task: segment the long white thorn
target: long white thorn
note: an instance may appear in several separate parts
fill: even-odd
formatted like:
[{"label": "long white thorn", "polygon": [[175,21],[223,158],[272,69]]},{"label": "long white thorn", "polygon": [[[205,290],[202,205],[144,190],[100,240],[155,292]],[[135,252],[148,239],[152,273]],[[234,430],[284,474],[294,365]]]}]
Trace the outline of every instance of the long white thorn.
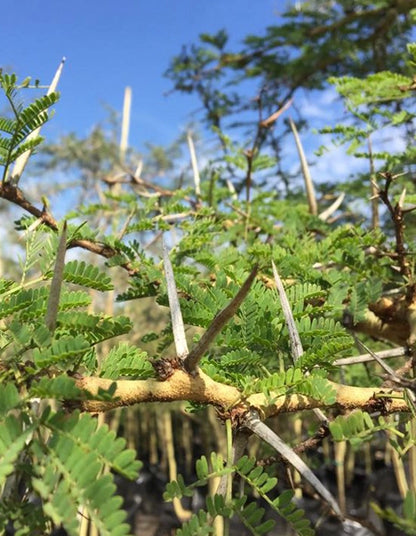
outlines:
[{"label": "long white thorn", "polygon": [[323,221],[325,221],[339,208],[343,201],[345,197],[345,193],[341,193],[333,203],[326,209],[320,213],[318,217]]},{"label": "long white thorn", "polygon": [[188,354],[188,348],[185,334],[185,330],[181,311],[179,301],[173,270],[168,251],[164,238],[163,239],[163,256],[168,296],[172,326],[176,352],[176,355],[183,360]]},{"label": "long white thorn", "polygon": [[[12,179],[17,182],[20,178],[24,170],[29,158],[31,151],[28,150],[19,156],[15,162],[11,175]],[[60,63],[52,81],[46,94],[49,95],[55,91],[57,87],[63,68],[66,59],[67,58],[63,57]],[[40,131],[42,127],[38,127],[27,136],[26,141],[28,141],[39,136]]]},{"label": "long white thorn", "polygon": [[[292,358],[294,363],[303,355],[303,347],[288,299],[283,284],[273,261],[272,262],[272,267],[275,281],[287,327],[288,327]],[[316,416],[324,425],[327,425],[328,420],[324,413],[319,408],[315,408],[313,411]]]},{"label": "long white thorn", "polygon": [[299,472],[303,478],[311,484],[321,496],[332,508],[336,514],[342,519],[343,517],[341,510],[336,500],[305,463],[280,437],[265,424],[260,419],[257,413],[253,410],[245,419],[244,425],[271,446]]},{"label": "long white thorn", "polygon": [[200,178],[197,159],[196,155],[195,148],[192,136],[189,131],[187,134],[187,140],[190,153],[191,162],[193,171],[195,190],[197,197],[200,197],[201,193],[200,188]]},{"label": "long white thorn", "polygon": [[300,160],[302,173],[304,178],[305,187],[309,208],[309,212],[313,215],[317,215],[318,210],[314,188],[309,168],[307,161],[299,135],[295,124],[291,118],[289,118],[289,123],[291,127],[295,140]]}]

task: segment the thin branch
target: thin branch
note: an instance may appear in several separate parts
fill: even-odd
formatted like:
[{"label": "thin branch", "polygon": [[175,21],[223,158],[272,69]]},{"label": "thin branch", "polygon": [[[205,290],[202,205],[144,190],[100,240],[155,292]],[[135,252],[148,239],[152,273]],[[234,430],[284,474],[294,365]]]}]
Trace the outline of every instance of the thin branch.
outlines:
[{"label": "thin branch", "polygon": [[[26,199],[21,189],[8,182],[0,184],[0,197],[20,207],[37,218],[41,219],[43,224],[56,232],[58,229],[58,224],[52,215],[43,208],[42,210],[39,209]],[[111,258],[119,253],[117,250],[110,246],[85,239],[73,239],[68,243],[67,248],[79,247],[87,250],[106,258]],[[131,275],[137,274],[138,269],[132,267],[130,263],[126,262],[119,265],[123,268]]]},{"label": "thin branch", "polygon": [[[246,194],[247,212],[250,212],[249,206],[250,204],[252,180],[253,168],[254,161],[259,152],[262,145],[266,137],[267,130],[277,119],[282,113],[290,107],[292,101],[290,98],[284,100],[285,104],[276,112],[264,120],[262,118],[263,105],[262,104],[262,94],[263,90],[261,90],[259,95],[257,98],[258,106],[259,120],[257,124],[257,128],[251,148],[244,151],[247,162],[247,169],[245,181],[246,187]],[[248,225],[248,217],[247,219],[247,227]]]},{"label": "thin branch", "polygon": [[[236,464],[243,455],[247,447],[249,437],[250,433],[245,430],[236,430],[232,446],[232,464]],[[229,477],[232,475],[223,475],[219,483],[216,493],[220,494],[225,496],[227,489],[227,483],[229,483]]]},{"label": "thin branch", "polygon": [[384,188],[378,187],[378,196],[385,205],[389,212],[394,226],[396,244],[395,249],[401,272],[405,277],[410,278],[411,276],[411,271],[407,257],[407,251],[405,246],[404,233],[404,223],[403,210],[399,201],[394,207],[390,201],[389,192],[390,187],[394,180],[402,174],[393,175],[389,172],[379,173],[385,180]]},{"label": "thin branch", "polygon": [[[134,171],[130,169],[126,166],[122,165],[122,167],[125,172],[130,178],[130,182],[134,185],[134,184],[146,187],[147,188],[156,192],[162,196],[171,197],[177,194],[177,190],[168,190],[142,178],[136,174],[138,169],[141,171],[142,167],[139,167]],[[188,196],[184,196],[184,200],[194,205],[196,203]]]},{"label": "thin branch", "polygon": [[[368,362],[375,360],[373,353],[367,353],[352,357],[338,359],[333,362],[333,365],[338,366],[342,366]],[[378,352],[376,354],[379,359],[383,359],[395,357],[402,357],[406,355],[407,351],[406,347],[398,347],[400,348],[395,348]]]},{"label": "thin branch", "polygon": [[296,446],[293,450],[298,454],[311,450],[316,450],[318,446],[322,443],[323,439],[330,434],[329,427],[323,424],[318,428],[318,429],[313,436],[306,439]]},{"label": "thin branch", "polygon": [[246,158],[247,164],[247,168],[245,181],[246,185],[246,195],[247,211],[249,211],[249,206],[251,194],[252,175],[253,163],[255,152],[253,149],[248,149],[244,151],[244,155]]},{"label": "thin branch", "polygon": [[310,37],[318,37],[324,34],[337,31],[341,28],[358,19],[364,19],[385,14],[386,11],[384,6],[381,8],[358,11],[353,11],[347,14],[341,18],[330,24],[325,25],[317,26],[311,29],[308,33]]},{"label": "thin branch", "polygon": [[373,358],[382,368],[388,375],[390,379],[398,383],[400,382],[401,378],[399,378],[394,370],[386,363],[375,353],[370,349],[362,342],[358,338],[357,336],[354,336],[355,341],[358,346],[363,350],[369,353]]},{"label": "thin branch", "polygon": [[220,332],[225,325],[235,314],[249,291],[258,271],[258,265],[256,264],[238,292],[229,304],[215,316],[211,324],[199,341],[186,358],[184,363],[186,370],[190,373],[195,373],[197,367],[200,360],[208,349],[211,343]]},{"label": "thin branch", "polygon": [[370,179],[371,191],[372,225],[372,229],[378,229],[380,225],[379,216],[378,188],[376,182],[376,178],[374,165],[374,161],[372,147],[372,143],[370,133],[367,140],[368,144],[369,159],[370,167],[370,173],[371,181]]},{"label": "thin branch", "polygon": [[49,212],[47,212],[43,209],[41,210],[36,207],[26,199],[21,189],[8,182],[4,182],[0,187],[0,197],[14,204],[19,206],[29,213],[36,217],[41,219],[43,223],[55,231],[59,229],[56,221]]},{"label": "thin branch", "polygon": [[383,362],[380,358],[355,336],[354,335],[355,342],[372,356],[388,375],[388,381],[383,383],[386,385],[393,385],[395,384],[405,388],[406,394],[409,400],[409,403],[413,404],[413,410],[416,399],[414,388],[413,380],[409,381],[401,376],[395,371],[387,364]]},{"label": "thin branch", "polygon": [[[323,424],[322,424],[314,434],[313,436],[308,438],[297,445],[293,449],[296,454],[301,454],[307,451],[311,450],[315,451],[321,444],[324,438],[328,436],[330,433],[329,427]],[[277,462],[278,458],[275,456],[269,456],[258,461],[258,465],[265,466],[269,466]]]}]

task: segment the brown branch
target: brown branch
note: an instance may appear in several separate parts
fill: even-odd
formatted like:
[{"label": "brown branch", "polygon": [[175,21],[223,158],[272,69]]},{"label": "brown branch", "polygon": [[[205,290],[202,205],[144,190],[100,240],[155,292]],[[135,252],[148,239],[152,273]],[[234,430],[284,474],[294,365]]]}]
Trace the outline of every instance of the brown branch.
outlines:
[{"label": "brown branch", "polygon": [[389,212],[394,226],[396,244],[395,249],[397,256],[397,260],[400,267],[400,271],[405,277],[410,278],[411,274],[411,270],[407,258],[407,251],[405,246],[404,233],[404,217],[402,207],[400,201],[393,206],[390,200],[389,194],[389,190],[392,183],[399,175],[393,175],[389,172],[379,173],[385,180],[384,188],[378,188],[378,196],[384,204]]},{"label": "brown branch", "polygon": [[19,206],[37,218],[41,219],[43,223],[55,231],[59,230],[56,220],[44,209],[40,210],[29,202],[25,197],[22,190],[8,182],[4,182],[0,187],[0,197],[14,204]]},{"label": "brown branch", "polygon": [[301,454],[307,451],[312,450],[316,450],[321,444],[324,438],[330,434],[329,427],[325,425],[321,425],[312,437],[308,438],[293,448],[293,449],[297,454]]},{"label": "brown branch", "polygon": [[250,202],[251,189],[252,179],[253,162],[255,154],[255,153],[252,149],[248,149],[244,151],[244,156],[246,157],[247,165],[247,169],[245,181],[246,185],[246,197],[247,209],[248,211],[248,206]]},{"label": "brown branch", "polygon": [[[330,434],[329,427],[324,425],[321,425],[316,432],[312,437],[306,439],[294,447],[292,447],[294,452],[297,454],[302,454],[310,450],[316,450],[321,444],[324,438]],[[257,462],[257,465],[264,466],[269,466],[277,462],[285,461],[279,456],[270,456],[262,459]]]},{"label": "brown branch", "polygon": [[[215,406],[222,411],[225,416],[241,422],[241,417],[250,409],[255,409],[264,419],[283,412],[296,412],[321,407],[334,407],[342,411],[350,410],[359,408],[370,411],[380,411],[384,413],[402,412],[410,411],[402,392],[379,388],[346,386],[331,382],[332,387],[336,390],[336,402],[330,406],[326,406],[320,402],[304,395],[293,394],[289,395],[277,395],[273,401],[273,392],[266,395],[262,393],[254,394],[244,399],[242,393],[235,387],[215,381],[200,370],[197,375],[193,376],[181,370],[175,370],[167,380],[161,381],[155,379],[141,380],[116,380],[116,388],[113,401],[100,401],[88,400],[81,403],[82,409],[91,412],[102,412],[118,407],[122,407],[147,402],[159,402],[188,401]],[[76,386],[95,395],[101,390],[108,390],[115,381],[96,377],[84,377],[76,380]]]},{"label": "brown branch", "polygon": [[211,343],[220,332],[225,325],[235,314],[249,291],[258,271],[258,265],[255,265],[248,277],[236,295],[228,305],[217,314],[210,325],[197,344],[191,351],[185,359],[184,364],[186,370],[191,373],[195,371],[201,358],[208,349]]},{"label": "brown branch", "polygon": [[[45,208],[39,209],[35,206],[26,198],[21,189],[7,182],[0,185],[0,197],[20,207],[30,214],[41,220],[49,228],[56,232],[58,231],[58,223],[54,218]],[[85,239],[73,239],[67,244],[67,248],[79,247],[106,258],[111,258],[119,253],[116,249],[104,244]],[[123,268],[131,275],[137,274],[137,269],[133,268],[130,263],[127,262],[120,265]]]},{"label": "brown branch", "polygon": [[377,229],[380,227],[379,210],[379,205],[377,187],[375,180],[375,170],[373,154],[372,142],[370,133],[368,134],[367,141],[369,157],[370,171],[370,176],[373,180],[370,181],[371,193],[371,208],[372,214],[371,218],[372,224],[372,229]]}]

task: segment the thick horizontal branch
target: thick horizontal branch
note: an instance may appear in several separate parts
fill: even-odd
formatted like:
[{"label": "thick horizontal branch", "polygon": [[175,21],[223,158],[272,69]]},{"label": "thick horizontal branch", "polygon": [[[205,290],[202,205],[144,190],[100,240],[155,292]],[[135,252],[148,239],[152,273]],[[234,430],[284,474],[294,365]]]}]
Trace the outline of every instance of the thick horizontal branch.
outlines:
[{"label": "thick horizontal branch", "polygon": [[[232,407],[241,400],[241,394],[237,388],[219,383],[213,380],[200,371],[198,375],[194,377],[187,373],[177,369],[169,379],[163,381],[155,379],[141,380],[118,380],[116,390],[114,394],[114,400],[108,402],[94,401],[87,401],[83,403],[83,408],[87,411],[105,411],[117,407],[121,407],[146,402],[166,402],[186,400],[195,402],[218,405],[223,408]],[[78,387],[88,390],[92,395],[97,394],[100,389],[107,390],[115,381],[94,377],[84,377],[76,382]]]},{"label": "thick horizontal branch", "polygon": [[[409,411],[409,407],[403,397],[403,392],[379,388],[354,387],[331,383],[336,391],[336,402],[330,406],[326,406],[320,402],[306,396],[294,394],[283,396],[277,396],[273,401],[273,392],[266,397],[263,393],[256,394],[243,398],[242,393],[235,387],[216,382],[200,371],[195,377],[180,370],[176,370],[170,378],[164,381],[152,379],[146,380],[118,380],[113,401],[85,401],[81,404],[83,410],[91,412],[102,412],[118,407],[132,405],[137,403],[150,402],[189,401],[215,406],[225,412],[230,412],[234,409],[240,411],[248,408],[257,410],[264,419],[281,412],[294,412],[316,408],[336,407],[342,410],[362,409],[370,411],[381,411],[387,413]],[[84,377],[77,380],[77,386],[88,391],[93,394],[97,394],[99,389],[108,390],[114,381],[95,377]]]},{"label": "thick horizontal branch", "polygon": [[407,346],[411,332],[409,322],[409,309],[404,299],[400,301],[396,302],[387,298],[382,298],[376,303],[371,305],[368,311],[366,311],[365,318],[352,328],[357,331],[379,339],[385,339],[401,346]]}]

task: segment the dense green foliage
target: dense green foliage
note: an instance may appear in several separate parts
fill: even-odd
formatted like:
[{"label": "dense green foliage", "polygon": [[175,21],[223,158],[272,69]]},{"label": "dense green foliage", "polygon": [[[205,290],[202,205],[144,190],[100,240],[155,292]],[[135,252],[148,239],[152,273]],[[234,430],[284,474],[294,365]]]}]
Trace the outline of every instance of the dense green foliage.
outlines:
[{"label": "dense green foliage", "polygon": [[[279,398],[299,394],[332,411],[329,429],[334,441],[349,441],[355,448],[385,432],[393,449],[404,456],[415,449],[415,431],[411,425],[412,411],[405,415],[399,431],[387,418],[362,411],[337,416],[335,381],[374,388],[384,381],[376,364],[340,369],[335,361],[355,354],[354,338],[379,299],[386,296],[411,306],[415,291],[413,231],[411,225],[416,195],[413,176],[414,146],[408,144],[400,154],[362,149],[373,133],[385,128],[414,142],[413,103],[416,45],[403,46],[414,17],[411,3],[361,2],[356,10],[346,2],[327,2],[320,10],[311,1],[303,11],[290,10],[283,25],[269,28],[263,37],[248,37],[241,53],[226,52],[226,33],[200,36],[205,48],[195,47],[184,57],[175,59],[169,72],[179,90],[199,92],[209,125],[215,127],[225,153],[204,168],[200,192],[189,182],[176,189],[134,174],[130,169],[135,153],[122,160],[115,142],[98,129],[93,132],[94,144],[69,136],[59,150],[49,145],[44,168],[76,168],[81,178],[102,183],[59,223],[53,217],[46,199],[42,211],[25,199],[23,178],[17,188],[11,167],[25,151],[36,149],[42,138],[29,136],[48,119],[47,112],[59,95],[36,97],[28,107],[21,104],[21,93],[30,90],[30,80],[20,84],[14,75],[1,74],[0,84],[13,116],[0,119],[0,164],[4,170],[0,196],[28,212],[15,222],[25,248],[22,262],[6,266],[0,280],[0,533],[12,528],[20,535],[49,534],[60,525],[71,535],[79,534],[81,512],[102,535],[130,534],[121,499],[115,493],[113,471],[134,480],[141,463],[116,433],[79,409],[85,401],[112,402],[118,379],[159,381],[157,363],[174,354],[172,325],[144,333],[136,345],[122,337],[139,331],[133,317],[106,313],[98,293],[116,292],[117,305],[134,303],[140,309],[140,298],[153,298],[155,307],[169,307],[160,236],[168,243],[183,318],[194,344],[239,291],[254,265],[259,265],[259,274],[237,313],[223,328],[201,360],[200,369],[217,382],[239,389],[242,403],[255,393],[263,394],[271,406]],[[246,109],[241,95],[223,93],[215,85],[230,81],[230,69],[234,86],[243,74],[267,82],[261,93],[262,113],[282,103],[299,88],[319,89],[328,75],[345,102],[350,114],[344,123],[325,128],[336,143],[349,144],[350,156],[369,159],[383,217],[371,226],[368,198],[371,187],[367,176],[345,188],[350,197],[332,217],[321,217],[331,201],[318,199],[320,216],[312,213],[297,187],[282,197],[276,189],[259,188],[254,180],[279,162],[279,148],[271,130],[258,120],[249,150],[222,131],[223,118]],[[276,476],[247,456],[225,462],[219,453],[197,460],[195,481],[187,486],[181,476],[167,484],[165,500],[187,497],[214,478],[239,476],[245,489],[239,496],[208,494],[204,507],[176,532],[181,536],[213,533],[213,519],[238,517],[252,534],[267,534],[274,525],[252,495],[288,522],[300,536],[315,534],[311,525],[293,499],[293,492],[279,488]],[[304,351],[294,360],[291,338],[273,279],[272,260],[279,269]],[[399,512],[374,506],[376,511],[410,534],[416,534],[414,481]],[[151,147],[149,161],[173,173],[177,144],[165,154]],[[94,395],[79,385],[80,377],[115,380]],[[411,373],[396,380],[414,413],[414,385]],[[414,329],[408,317],[408,339],[392,338],[414,353]],[[63,255],[79,247],[89,253],[64,263]],[[381,349],[387,336],[380,336],[381,342],[366,341],[375,350]],[[390,309],[381,320],[388,325],[394,315]],[[367,73],[370,58],[377,73]],[[234,189],[226,181],[236,175]],[[223,419],[230,408],[220,408]],[[152,343],[152,355],[145,349]]]}]

